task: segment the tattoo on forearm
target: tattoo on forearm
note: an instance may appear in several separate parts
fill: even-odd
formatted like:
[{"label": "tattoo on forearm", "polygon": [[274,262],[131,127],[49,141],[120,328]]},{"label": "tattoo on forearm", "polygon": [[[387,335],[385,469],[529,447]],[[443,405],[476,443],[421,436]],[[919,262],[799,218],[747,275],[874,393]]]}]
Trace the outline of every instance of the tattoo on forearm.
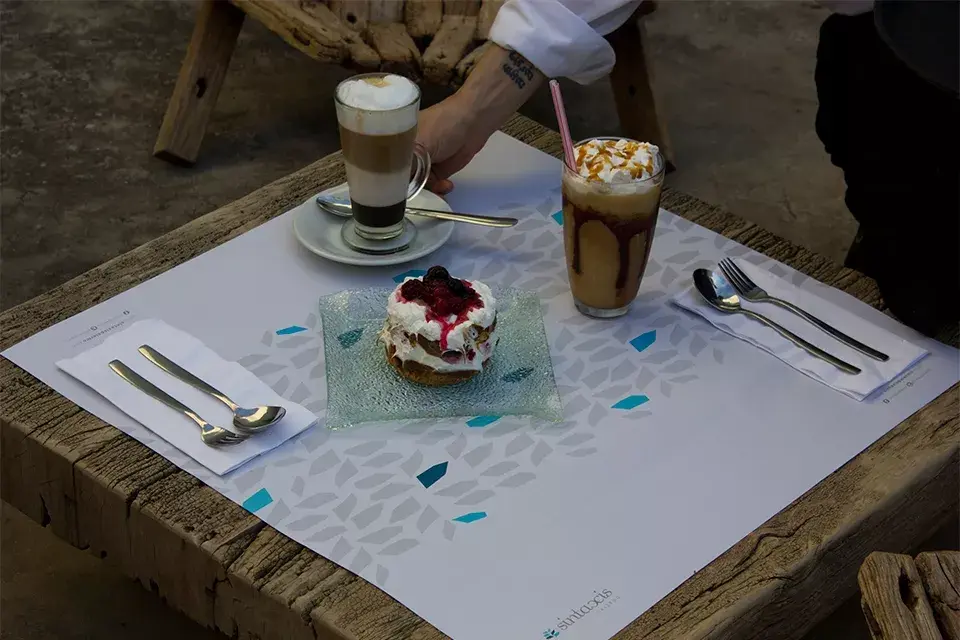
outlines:
[{"label": "tattoo on forearm", "polygon": [[520,54],[515,51],[511,51],[508,57],[508,61],[502,65],[502,70],[506,76],[510,78],[518,88],[523,89],[527,82],[532,81],[535,75],[535,66]]}]

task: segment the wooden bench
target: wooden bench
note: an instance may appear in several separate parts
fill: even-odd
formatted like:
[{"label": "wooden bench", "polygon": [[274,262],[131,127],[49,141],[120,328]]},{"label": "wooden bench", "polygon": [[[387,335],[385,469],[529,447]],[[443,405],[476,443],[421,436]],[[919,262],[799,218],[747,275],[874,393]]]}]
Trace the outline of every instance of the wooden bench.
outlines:
[{"label": "wooden bench", "polygon": [[[460,86],[490,43],[485,40],[502,0],[289,0],[202,0],[192,36],[154,148],[154,156],[174,163],[192,165],[197,159],[204,133],[226,75],[229,62],[246,14],[256,19],[292,46],[320,62],[336,64],[361,71],[383,70],[442,85]],[[642,17],[656,9],[653,0],[642,3],[636,15],[608,37],[618,59],[610,78],[624,136],[652,142],[660,146],[669,164],[673,165],[673,152],[653,88]]]},{"label": "wooden bench", "polygon": [[868,556],[859,570],[858,579],[861,590],[861,604],[873,640],[960,640],[960,550],[920,553],[915,560],[909,556],[891,553],[875,552]]}]

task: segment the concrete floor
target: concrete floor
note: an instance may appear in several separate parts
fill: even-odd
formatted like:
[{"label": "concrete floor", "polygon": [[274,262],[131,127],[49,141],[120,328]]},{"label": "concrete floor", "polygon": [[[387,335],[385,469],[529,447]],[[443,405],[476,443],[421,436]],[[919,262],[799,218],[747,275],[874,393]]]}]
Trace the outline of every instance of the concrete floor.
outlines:
[{"label": "concrete floor", "polygon": [[[0,92],[0,210],[2,214],[0,308],[9,308],[338,149],[331,87],[348,72],[312,62],[251,21],[245,24],[197,166],[187,170],[152,159],[151,150],[191,30],[194,8],[189,2],[119,1],[94,3],[83,0],[32,2],[5,0],[0,5]],[[829,163],[812,129],[816,100],[812,78],[818,26],[827,13],[812,2],[663,2],[648,24],[654,62],[680,169],[667,179],[672,186],[729,209],[792,240],[841,260],[855,229],[843,206],[841,175]],[[76,638],[215,638],[95,559],[65,546],[4,504],[0,548],[0,637],[5,639]],[[608,86],[604,82],[588,87],[565,87],[573,136],[616,134],[616,117]],[[845,618],[812,637],[857,638],[864,631],[854,604]],[[542,92],[522,111],[551,127],[554,121],[549,96]],[[425,96],[427,103],[443,98],[444,90],[432,89]]]}]

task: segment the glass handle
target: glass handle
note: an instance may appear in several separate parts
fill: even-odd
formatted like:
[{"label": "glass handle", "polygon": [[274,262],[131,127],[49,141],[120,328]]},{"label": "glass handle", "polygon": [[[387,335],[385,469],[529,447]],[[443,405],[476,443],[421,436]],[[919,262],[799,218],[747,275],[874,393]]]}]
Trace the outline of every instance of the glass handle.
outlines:
[{"label": "glass handle", "polygon": [[415,167],[408,189],[407,199],[410,200],[420,193],[426,184],[431,168],[431,159],[429,153],[420,143],[414,142],[413,159]]}]

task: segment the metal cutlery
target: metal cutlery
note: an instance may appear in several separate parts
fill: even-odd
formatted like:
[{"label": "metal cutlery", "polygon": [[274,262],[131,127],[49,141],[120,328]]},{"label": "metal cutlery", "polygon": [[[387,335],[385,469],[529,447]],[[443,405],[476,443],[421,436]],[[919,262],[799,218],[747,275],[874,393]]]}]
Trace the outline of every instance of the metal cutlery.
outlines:
[{"label": "metal cutlery", "polygon": [[238,405],[225,394],[163,355],[155,349],[148,345],[141,345],[138,351],[151,362],[166,372],[192,387],[213,397],[229,407],[234,413],[233,424],[239,431],[250,434],[258,433],[270,427],[285,416],[285,408],[278,406],[258,406],[251,408],[245,408]]},{"label": "metal cutlery", "polygon": [[781,335],[812,355],[833,365],[844,372],[855,375],[860,373],[861,369],[832,355],[800,337],[777,323],[762,315],[742,307],[738,296],[732,285],[725,278],[721,273],[704,269],[695,269],[693,276],[695,287],[700,294],[711,306],[725,313],[738,313],[746,315],[763,323],[776,331]]},{"label": "metal cutlery", "polygon": [[763,289],[754,283],[745,272],[741,269],[729,258],[724,258],[719,265],[721,270],[737,291],[743,298],[752,302],[769,302],[788,310],[804,319],[834,338],[852,348],[870,357],[880,361],[889,361],[889,356],[860,342],[793,304],[785,300],[770,295]]},{"label": "metal cutlery", "polygon": [[122,378],[139,390],[169,407],[182,413],[195,422],[200,428],[202,441],[209,446],[221,446],[237,444],[246,440],[249,436],[235,433],[208,423],[191,409],[141,376],[132,369],[119,360],[114,360],[109,363],[109,367]]},{"label": "metal cutlery", "polygon": [[[478,214],[469,214],[431,209],[412,207],[407,206],[406,213],[424,217],[485,226],[503,228],[515,226],[520,221],[516,218],[508,217],[487,216]],[[317,196],[316,201],[318,207],[327,212],[342,217],[352,217],[352,208],[350,204],[336,202],[325,199],[321,196]]]}]

